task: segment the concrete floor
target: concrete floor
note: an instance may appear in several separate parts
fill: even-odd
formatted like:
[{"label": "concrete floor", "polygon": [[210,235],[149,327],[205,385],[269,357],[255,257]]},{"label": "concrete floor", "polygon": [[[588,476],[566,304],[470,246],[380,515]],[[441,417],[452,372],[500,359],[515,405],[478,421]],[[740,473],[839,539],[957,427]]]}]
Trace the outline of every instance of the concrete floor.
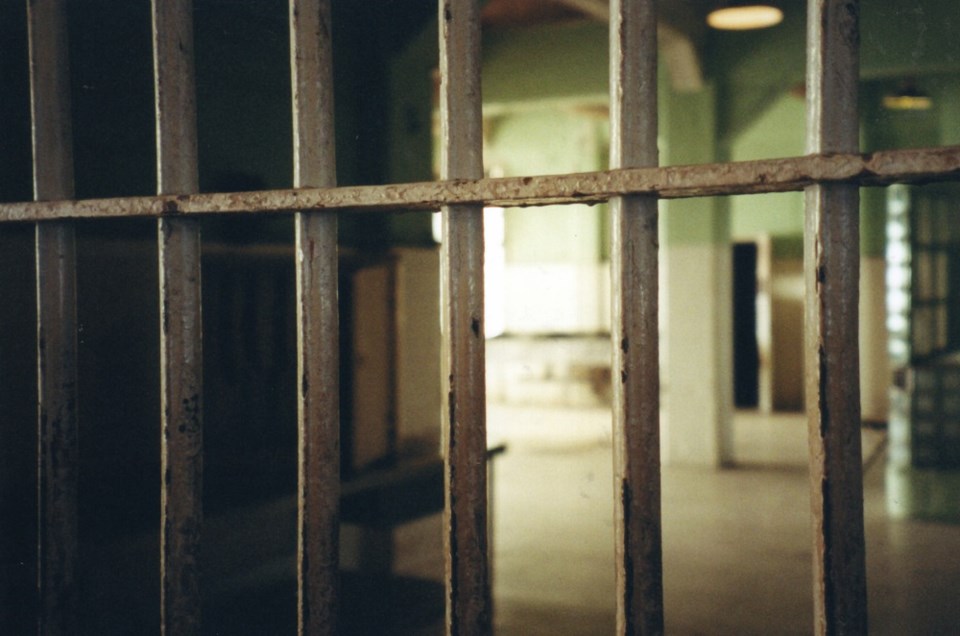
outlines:
[{"label": "concrete floor", "polygon": [[[666,466],[663,472],[664,581],[667,633],[678,635],[810,634],[812,629],[809,499],[806,466],[806,431],[802,415],[767,417],[738,413],[735,426],[738,468],[718,471]],[[496,461],[494,504],[494,587],[497,635],[611,634],[614,627],[614,600],[610,412],[606,409],[551,409],[491,405],[488,414],[489,441],[509,443],[509,451]],[[870,625],[872,634],[960,634],[960,526],[891,520],[885,514],[883,496],[883,457],[866,471],[865,490]],[[864,457],[882,451],[882,433],[865,432]]]},{"label": "concrete floor", "polygon": [[[735,419],[735,451],[738,467],[721,471],[665,466],[663,475],[664,584],[667,634],[675,635],[735,635],[808,634],[812,632],[810,532],[805,423],[800,415],[765,417],[739,412]],[[510,445],[494,462],[492,521],[495,634],[504,636],[612,634],[614,630],[613,501],[610,410],[603,408],[553,408],[494,405],[488,407],[489,442]],[[883,433],[864,431],[864,451],[869,463],[865,486],[870,633],[894,636],[960,634],[960,525],[892,520],[885,511]],[[290,633],[294,613],[294,497],[285,497],[251,508],[209,517],[206,543],[223,553],[208,562],[208,587],[214,601],[210,611],[205,610],[206,633],[253,634]],[[355,621],[351,634],[443,635],[441,518],[434,514],[403,527],[394,536],[396,590],[345,575],[344,615]],[[149,574],[157,551],[156,535],[147,534],[107,546],[109,552],[85,551],[89,602],[102,610],[111,627],[98,628],[88,620],[86,633],[146,633],[157,624],[157,576]],[[363,620],[380,611],[389,627],[367,628]]]},{"label": "concrete floor", "polygon": [[[716,470],[666,466],[663,471],[664,574],[666,630],[671,636],[808,634],[812,633],[811,543],[805,421],[801,415],[760,416],[739,412],[735,418],[735,469]],[[488,407],[489,442],[510,445],[493,463],[492,534],[495,632],[498,636],[577,635],[614,634],[613,496],[610,410],[603,408],[550,408],[493,404]],[[895,636],[960,634],[960,525],[892,520],[885,512],[883,433],[867,430],[863,437],[867,466],[865,486],[870,633]],[[209,522],[208,543],[235,546],[210,568],[245,573],[242,579],[226,578],[251,589],[221,590],[221,602],[205,614],[208,633],[250,634],[287,633],[292,629],[294,582],[290,543],[266,541],[265,532],[292,538],[296,508],[291,497]],[[344,634],[424,636],[443,635],[441,515],[432,515],[400,528],[394,536],[394,579],[370,581],[344,575]],[[249,530],[246,537],[218,540],[218,528],[238,529],[241,519]],[[146,558],[133,552],[119,559],[128,568],[139,568]],[[277,570],[244,566],[254,552]],[[143,633],[134,629],[89,631],[89,633]],[[154,608],[156,593],[139,595]],[[269,543],[277,552],[272,561],[264,551]],[[153,542],[134,552],[151,555]],[[118,607],[137,608],[133,603],[118,603]]]},{"label": "concrete floor", "polygon": [[[761,416],[742,412],[735,415],[735,469],[715,470],[666,466],[662,473],[666,633],[674,636],[808,634],[812,632],[811,541],[805,422],[801,415]],[[572,636],[614,634],[613,496],[610,410],[603,408],[553,408],[494,405],[488,407],[489,442],[510,447],[494,461],[492,523],[495,634],[499,636]],[[865,487],[870,633],[894,636],[960,634],[960,525],[891,520],[884,509],[884,433],[868,430],[862,435],[867,467]],[[380,583],[368,587],[344,584],[344,612],[354,622],[349,634],[443,635],[441,518],[433,515],[399,528],[394,537],[396,588],[392,593]],[[273,606],[267,603],[262,623],[222,623],[231,627],[210,633],[282,633],[277,616],[292,617],[292,565],[284,556],[282,577],[255,573],[262,587],[266,579],[285,582]],[[270,504],[283,507],[284,514],[264,513],[262,519],[285,520],[293,527],[293,500]],[[242,615],[237,604],[259,606],[239,595],[223,616]],[[370,629],[361,619],[378,612],[386,619]]]}]

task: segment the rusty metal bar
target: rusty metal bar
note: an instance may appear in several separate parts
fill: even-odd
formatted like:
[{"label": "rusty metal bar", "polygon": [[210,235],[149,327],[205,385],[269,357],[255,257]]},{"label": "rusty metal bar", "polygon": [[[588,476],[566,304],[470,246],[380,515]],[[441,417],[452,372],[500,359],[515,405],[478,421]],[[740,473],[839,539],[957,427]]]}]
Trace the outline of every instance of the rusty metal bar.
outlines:
[{"label": "rusty metal bar", "polygon": [[[337,215],[332,211],[296,213],[295,220],[298,345],[298,593],[298,633],[314,635],[333,635],[337,633],[339,597],[339,501],[340,497],[339,396],[339,340]],[[330,0],[291,0],[289,6],[293,115],[294,187],[333,187],[336,181]]]},{"label": "rusty metal bar", "polygon": [[[444,536],[446,567],[446,628],[448,634],[478,635],[491,633],[492,609],[488,557],[485,378],[483,203],[464,204],[442,207],[443,233],[441,261],[444,369],[446,403],[444,411],[445,491]],[[478,179],[483,176],[480,68],[480,24],[478,0],[439,0],[440,47],[441,169],[442,179]]]},{"label": "rusty metal bar", "polygon": [[[866,586],[862,475],[858,327],[859,261],[859,193],[856,184],[816,184],[806,189],[804,270],[806,290],[806,403],[809,433],[812,518],[813,522],[814,628],[816,634],[867,634]],[[807,147],[813,153],[856,152],[859,147],[857,96],[859,61],[858,0],[810,0],[808,5],[807,118]]]},{"label": "rusty metal bar", "polygon": [[342,213],[389,212],[401,213],[416,210],[436,210],[445,205],[483,204],[511,207],[572,203],[600,203],[619,195],[654,194],[663,199],[792,191],[800,191],[815,183],[857,183],[863,186],[882,186],[898,183],[923,183],[960,180],[960,145],[919,149],[884,151],[867,154],[839,153],[754,161],[645,168],[628,168],[586,173],[482,179],[462,179],[390,185],[292,189],[264,191],[58,201],[0,203],[0,222],[71,218],[186,216],[195,214],[289,212],[304,210],[335,209]]},{"label": "rusty metal bar", "polygon": [[[612,346],[615,375],[613,406],[617,615],[617,634],[636,635],[662,634],[664,629],[662,567],[660,469],[658,323],[658,203],[656,195],[644,194],[612,198]],[[610,5],[610,74],[611,168],[657,167],[659,161],[657,142],[657,21],[655,0],[613,0]]]},{"label": "rusty metal bar", "polygon": [[[38,594],[38,633],[43,635],[70,634],[77,632],[78,591],[76,574],[78,554],[78,522],[77,515],[78,471],[76,264],[75,231],[71,221],[36,224],[37,337],[38,341]],[[69,64],[65,4],[60,0],[37,0],[28,4],[29,50],[34,182],[34,194],[36,201],[72,198],[74,191],[73,154],[69,80]]]},{"label": "rusty metal bar", "polygon": [[[202,519],[202,344],[200,242],[199,218],[159,218],[158,224],[159,273],[161,324],[160,358],[161,366],[161,633],[179,635],[200,633],[201,613],[199,560]],[[152,0],[152,10],[157,150],[157,189],[160,194],[189,194],[198,191],[192,9],[190,0]]]}]

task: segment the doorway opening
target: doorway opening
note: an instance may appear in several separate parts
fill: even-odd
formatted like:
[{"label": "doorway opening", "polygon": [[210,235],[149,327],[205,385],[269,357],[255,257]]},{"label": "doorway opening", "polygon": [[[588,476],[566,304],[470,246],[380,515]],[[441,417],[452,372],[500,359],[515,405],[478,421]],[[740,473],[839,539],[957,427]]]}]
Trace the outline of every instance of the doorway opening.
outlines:
[{"label": "doorway opening", "polygon": [[734,406],[739,409],[758,408],[760,395],[759,350],[757,335],[757,309],[758,287],[757,278],[758,247],[755,242],[738,242],[733,245],[733,352]]}]

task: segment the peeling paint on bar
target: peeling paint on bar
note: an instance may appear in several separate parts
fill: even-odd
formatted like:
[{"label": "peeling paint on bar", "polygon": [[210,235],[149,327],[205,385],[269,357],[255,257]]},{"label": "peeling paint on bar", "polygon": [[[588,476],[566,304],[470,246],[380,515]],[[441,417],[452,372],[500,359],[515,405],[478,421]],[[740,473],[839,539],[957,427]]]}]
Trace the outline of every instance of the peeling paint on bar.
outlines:
[{"label": "peeling paint on bar", "polygon": [[[297,540],[298,586],[298,634],[332,636],[338,633],[339,585],[339,511],[340,489],[339,335],[337,215],[321,211],[296,213],[295,222],[297,311],[298,409],[298,511]],[[298,186],[329,187],[337,183],[334,138],[331,20],[330,0],[291,0],[289,5],[290,51],[293,116],[294,185]]]},{"label": "peeling paint on bar", "polygon": [[[160,346],[161,386],[161,552],[161,634],[191,635],[201,633],[200,546],[202,523],[202,342],[200,245],[199,219],[162,217],[158,221],[159,285],[161,321]],[[157,150],[157,193],[179,195],[197,192],[197,153],[193,58],[192,6],[190,0],[152,0],[152,14]]]},{"label": "peeling paint on bar", "polygon": [[306,188],[244,192],[11,203],[0,203],[0,222],[49,220],[61,218],[90,218],[172,216],[198,214],[291,212],[301,210],[336,210],[341,213],[388,212],[400,213],[419,210],[437,210],[444,205],[483,204],[512,207],[573,203],[600,203],[620,195],[653,194],[665,199],[797,191],[817,183],[854,183],[864,186],[881,186],[897,183],[925,183],[960,180],[960,145],[919,149],[885,151],[868,154],[836,153],[754,161],[661,167],[618,169],[587,173],[483,179],[452,179],[439,181],[373,186]]},{"label": "peeling paint on bar", "polygon": [[[38,404],[38,505],[37,632],[42,635],[75,634],[78,617],[78,505],[79,451],[76,290],[76,246],[73,222],[38,223],[35,232],[36,257]],[[28,4],[29,46],[34,184],[35,200],[72,198],[74,192],[68,50],[65,3],[61,0],[36,0]]]},{"label": "peeling paint on bar", "polygon": [[[622,382],[614,384],[613,415],[615,503],[614,507],[617,605],[616,633],[622,635],[656,635],[664,632],[659,427],[658,240],[658,202],[655,194],[638,194],[611,198],[612,228],[612,367],[620,373]],[[655,0],[614,0],[610,5],[610,34],[611,166],[615,168],[654,167],[658,165],[657,60],[657,21]]]},{"label": "peeling paint on bar", "polygon": [[[485,635],[492,630],[492,607],[488,555],[485,378],[485,342],[483,332],[484,298],[484,264],[483,207],[481,199],[443,207],[443,237],[441,254],[443,359],[447,406],[444,410],[445,499],[444,526],[446,609],[446,631],[452,635]],[[478,0],[439,0],[440,46],[441,173],[444,179],[477,179],[483,175],[480,70],[480,21]],[[383,189],[386,200],[395,199],[402,191]]]},{"label": "peeling paint on bar", "polygon": [[[821,183],[807,188],[804,238],[806,393],[809,438],[813,548],[814,632],[821,635],[868,634],[863,507],[858,322],[859,268],[859,192],[855,184]],[[858,0],[811,0],[808,5],[807,118],[807,150],[820,153],[857,151],[859,143],[858,100],[859,44]],[[889,163],[876,155],[872,159],[872,172]]]}]

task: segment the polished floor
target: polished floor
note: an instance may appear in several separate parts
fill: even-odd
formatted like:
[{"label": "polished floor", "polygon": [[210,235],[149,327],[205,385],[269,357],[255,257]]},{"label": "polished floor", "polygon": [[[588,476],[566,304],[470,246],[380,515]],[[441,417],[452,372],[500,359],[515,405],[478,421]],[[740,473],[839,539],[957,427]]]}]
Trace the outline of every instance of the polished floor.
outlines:
[{"label": "polished floor", "polygon": [[[680,635],[808,634],[812,632],[811,568],[805,422],[798,414],[763,418],[742,412],[735,421],[737,467],[719,471],[666,466],[663,472],[664,583],[667,634]],[[496,635],[586,635],[614,633],[614,600],[610,412],[605,409],[552,409],[490,406],[488,428],[491,443],[506,442],[510,450],[496,461],[494,483],[494,583]],[[870,630],[874,634],[907,635],[960,634],[960,526],[891,520],[884,510],[882,432],[864,432],[864,455],[870,463],[865,478],[865,492]],[[424,564],[402,559],[398,567],[416,570]]]},{"label": "polished floor", "polygon": [[[676,636],[807,634],[812,633],[811,550],[805,423],[800,415],[761,416],[739,412],[735,419],[735,468],[720,470],[666,466],[663,471],[663,531],[666,632]],[[508,450],[493,462],[492,535],[495,634],[505,636],[576,636],[614,634],[613,495],[610,410],[601,408],[488,406],[489,442],[508,444]],[[865,488],[870,633],[894,636],[960,634],[960,525],[890,519],[885,507],[883,433],[867,429],[863,438],[867,465]],[[294,535],[297,502],[290,496],[208,518],[205,537],[212,554],[205,570],[210,603],[204,610],[205,634],[292,634],[295,605]],[[404,526],[393,536],[393,577],[375,577],[344,573],[342,634],[436,636],[443,634],[441,515],[435,514]],[[157,550],[156,534],[143,534],[84,553],[91,613],[84,634],[149,634],[157,623],[157,576],[150,574]]]}]

